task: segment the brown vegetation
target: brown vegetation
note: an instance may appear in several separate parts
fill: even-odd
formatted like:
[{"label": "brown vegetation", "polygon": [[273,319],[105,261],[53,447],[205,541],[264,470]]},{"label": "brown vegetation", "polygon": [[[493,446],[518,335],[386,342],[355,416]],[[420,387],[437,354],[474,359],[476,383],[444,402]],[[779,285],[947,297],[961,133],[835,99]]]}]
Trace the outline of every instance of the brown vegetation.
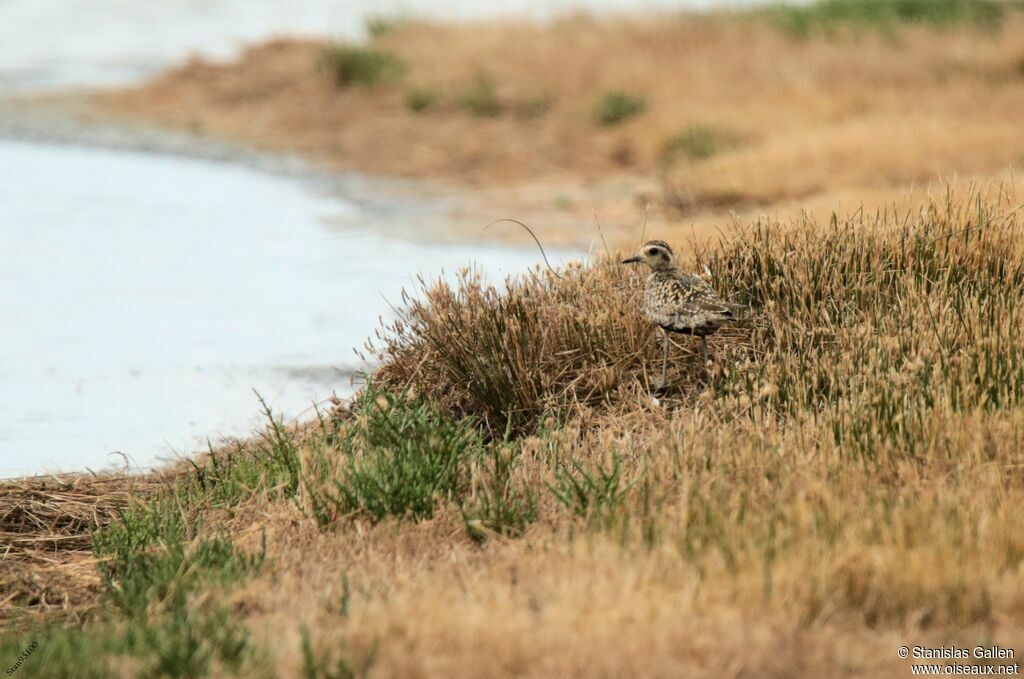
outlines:
[{"label": "brown vegetation", "polygon": [[[371,41],[372,52],[398,57],[406,70],[373,86],[339,87],[332,75],[316,68],[322,44],[284,40],[253,48],[237,62],[224,65],[194,61],[141,88],[99,97],[109,110],[278,150],[296,151],[336,167],[491,188],[479,200],[498,216],[544,214],[549,231],[561,226],[592,236],[592,207],[606,220],[637,223],[640,205],[653,204],[652,221],[678,231],[718,223],[735,211],[744,220],[762,213],[792,215],[809,208],[824,218],[832,209],[915,204],[922,196],[906,200],[908,193],[951,178],[989,180],[1024,161],[1024,140],[1019,112],[1024,109],[1024,16],[1011,12],[1000,29],[967,24],[940,28],[908,26],[882,32],[864,28],[799,39],[756,17],[678,15],[653,21],[570,18],[545,26],[495,24],[452,26],[400,23]],[[642,100],[643,108],[611,126],[595,120],[596,107],[617,93]],[[705,140],[693,152],[665,152],[697,131]],[[626,232],[611,232],[621,242]]]},{"label": "brown vegetation", "polygon": [[[748,226],[688,264],[708,271],[724,293],[751,305],[751,315],[734,333],[714,337],[713,365],[705,367],[689,344],[673,349],[675,393],[660,406],[651,404],[645,367],[657,366],[657,343],[638,317],[635,273],[609,262],[510,284],[500,295],[470,279],[454,290],[436,285],[378,345],[384,364],[377,378],[457,417],[471,416],[486,432],[523,431],[511,470],[475,464],[465,508],[495,489],[505,501],[533,489],[538,519],[510,537],[493,524],[483,547],[475,547],[456,506],[443,504],[431,519],[418,523],[335,517],[326,533],[307,528],[288,534],[285,560],[270,569],[285,585],[271,595],[256,581],[238,597],[256,610],[255,629],[296,629],[295,619],[307,621],[316,648],[385,675],[440,676],[792,676],[901,676],[910,671],[895,653],[902,643],[975,645],[980,638],[1020,647],[1024,575],[1024,486],[1018,445],[1024,389],[1023,325],[1017,302],[1024,277],[1018,206],[1007,197],[927,206],[915,215],[783,228],[770,223]],[[295,636],[269,641],[286,658]],[[318,597],[327,603],[312,615],[305,602]],[[563,494],[570,475],[583,490]]]},{"label": "brown vegetation", "polygon": [[129,497],[145,498],[161,486],[157,478],[125,475],[63,475],[32,477],[0,482],[0,543],[4,552],[0,555],[0,623],[27,613],[40,617],[70,617],[75,620],[94,606],[102,589],[98,563],[93,553],[92,532],[114,519],[117,510],[127,504]]},{"label": "brown vegetation", "polygon": [[[371,391],[297,434],[273,424],[258,439],[215,455],[93,540],[108,562],[107,596],[144,598],[81,628],[85,643],[34,630],[41,644],[33,659],[65,663],[76,643],[92,644],[88,677],[168,665],[188,674],[388,676],[903,676],[910,670],[895,652],[902,644],[1023,647],[1024,465],[1019,444],[1024,400],[1024,266],[1019,205],[1008,195],[929,204],[911,215],[858,218],[829,225],[757,223],[735,230],[685,264],[707,272],[726,296],[749,304],[750,315],[729,334],[715,335],[710,365],[685,341],[673,349],[672,393],[658,406],[648,396],[658,356],[656,337],[636,311],[637,274],[609,260],[509,283],[501,294],[468,277],[455,290],[435,285],[374,343],[383,363]],[[442,485],[432,486],[438,452],[455,463]],[[199,645],[183,656],[180,634]]]}]

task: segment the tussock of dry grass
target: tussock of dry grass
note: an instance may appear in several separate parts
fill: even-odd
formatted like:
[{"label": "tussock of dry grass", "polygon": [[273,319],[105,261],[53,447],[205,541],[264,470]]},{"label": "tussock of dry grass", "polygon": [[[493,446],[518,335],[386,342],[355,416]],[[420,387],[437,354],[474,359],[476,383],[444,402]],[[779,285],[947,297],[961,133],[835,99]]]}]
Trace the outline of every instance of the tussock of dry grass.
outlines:
[{"label": "tussock of dry grass", "polygon": [[[727,297],[750,306],[751,315],[713,338],[717,356],[710,374],[695,358],[691,342],[672,361],[677,405],[693,406],[713,392],[715,401],[706,405],[723,416],[739,413],[781,418],[849,410],[876,426],[908,427],[901,398],[928,398],[919,405],[933,409],[944,399],[957,410],[1015,404],[1024,393],[1024,360],[1013,339],[1021,321],[1017,304],[1024,280],[1017,242],[1016,211],[1008,200],[993,204],[976,200],[935,202],[917,214],[860,215],[828,226],[805,222],[792,229],[763,221],[736,231],[716,247],[703,250],[683,267],[706,272]],[[492,435],[531,431],[546,417],[564,420],[646,407],[646,371],[656,357],[655,330],[638,313],[643,278],[611,257],[586,266],[572,266],[561,275],[543,271],[509,282],[499,291],[467,273],[454,290],[442,282],[426,288],[421,298],[409,300],[403,319],[381,333],[372,351],[383,366],[376,377],[385,384],[414,392],[454,415],[479,417]],[[837,432],[868,436],[855,422],[836,421]],[[892,404],[884,400],[893,390],[893,378],[901,388]]]},{"label": "tussock of dry grass", "polygon": [[[559,275],[542,270],[509,282],[500,290],[482,282],[482,277],[467,271],[453,289],[443,282],[425,287],[421,296],[410,300],[401,320],[381,332],[372,353],[383,364],[376,378],[392,388],[410,389],[454,415],[478,417],[492,436],[534,430],[544,415],[557,418],[580,417],[586,411],[616,411],[625,403],[638,404],[648,390],[644,363],[655,356],[654,329],[639,314],[642,277],[611,259],[586,266],[572,265]],[[675,362],[673,374],[685,383],[697,369],[695,360]]]}]

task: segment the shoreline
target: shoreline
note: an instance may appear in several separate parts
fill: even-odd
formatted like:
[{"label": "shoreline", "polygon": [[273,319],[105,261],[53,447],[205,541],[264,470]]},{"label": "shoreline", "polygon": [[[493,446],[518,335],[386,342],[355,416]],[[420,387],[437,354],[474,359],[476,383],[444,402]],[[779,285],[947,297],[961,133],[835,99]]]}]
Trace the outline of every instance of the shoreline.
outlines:
[{"label": "shoreline", "polygon": [[[0,98],[0,140],[18,143],[79,147],[130,153],[141,153],[228,164],[256,172],[303,183],[313,191],[336,197],[371,214],[382,233],[412,242],[445,243],[475,243],[522,246],[528,243],[519,232],[486,231],[482,228],[505,213],[489,210],[471,189],[429,179],[388,176],[338,170],[301,154],[266,150],[227,138],[205,135],[136,120],[125,120],[95,104],[96,91],[85,90],[54,94]],[[579,249],[588,245],[592,234],[568,235],[559,232],[549,245]],[[486,220],[475,215],[488,215]]]},{"label": "shoreline", "polygon": [[[293,155],[267,152],[209,137],[139,124],[126,126],[92,107],[88,91],[41,97],[0,98],[0,143],[42,145],[58,148],[82,148],[121,153],[154,155],[158,158],[181,158],[224,164],[302,184],[307,190],[337,198],[356,207],[373,225],[379,235],[411,243],[436,245],[477,243],[489,246],[532,248],[518,230],[483,229],[484,224],[457,214],[476,215],[469,194],[421,180],[369,176],[352,172],[342,173]],[[174,458],[121,471],[116,461],[105,463],[96,470],[86,468],[16,474],[0,479],[5,484],[24,482],[45,483],[52,479],[72,478],[87,481],[97,474],[138,477],[176,465]],[[328,228],[354,228],[349,219],[326,219]],[[311,418],[308,409],[300,418]]]}]

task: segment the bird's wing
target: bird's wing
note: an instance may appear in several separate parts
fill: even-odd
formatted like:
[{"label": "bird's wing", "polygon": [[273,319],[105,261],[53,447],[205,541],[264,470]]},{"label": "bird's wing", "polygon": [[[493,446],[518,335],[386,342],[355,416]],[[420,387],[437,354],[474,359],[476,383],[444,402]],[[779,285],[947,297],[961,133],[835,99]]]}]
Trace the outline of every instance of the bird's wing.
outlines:
[{"label": "bird's wing", "polygon": [[715,314],[730,317],[733,311],[744,308],[743,306],[730,303],[723,300],[707,282],[695,277],[688,277],[687,279],[674,281],[673,292],[678,300],[678,314],[683,315],[689,313],[693,315],[702,314]]},{"label": "bird's wing", "polygon": [[653,321],[665,328],[678,331],[691,331],[696,328],[712,328],[722,322],[733,318],[733,312],[742,307],[723,301],[706,282],[692,277],[682,277],[665,281],[656,304],[652,304],[648,312]]},{"label": "bird's wing", "polygon": [[673,318],[682,321],[689,319],[699,323],[715,320],[724,320],[734,317],[732,305],[723,301],[714,294],[709,294],[697,291],[693,293],[682,303],[677,306],[672,314]]}]

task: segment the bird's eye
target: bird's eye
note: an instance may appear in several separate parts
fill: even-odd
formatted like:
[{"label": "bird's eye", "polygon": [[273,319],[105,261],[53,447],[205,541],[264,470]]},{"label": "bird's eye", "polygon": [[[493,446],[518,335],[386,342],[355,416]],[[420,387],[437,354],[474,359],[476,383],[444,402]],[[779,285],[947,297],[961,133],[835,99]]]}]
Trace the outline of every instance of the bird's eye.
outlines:
[{"label": "bird's eye", "polygon": [[648,251],[648,256],[652,256],[652,257],[658,254],[658,250],[653,248]]}]

